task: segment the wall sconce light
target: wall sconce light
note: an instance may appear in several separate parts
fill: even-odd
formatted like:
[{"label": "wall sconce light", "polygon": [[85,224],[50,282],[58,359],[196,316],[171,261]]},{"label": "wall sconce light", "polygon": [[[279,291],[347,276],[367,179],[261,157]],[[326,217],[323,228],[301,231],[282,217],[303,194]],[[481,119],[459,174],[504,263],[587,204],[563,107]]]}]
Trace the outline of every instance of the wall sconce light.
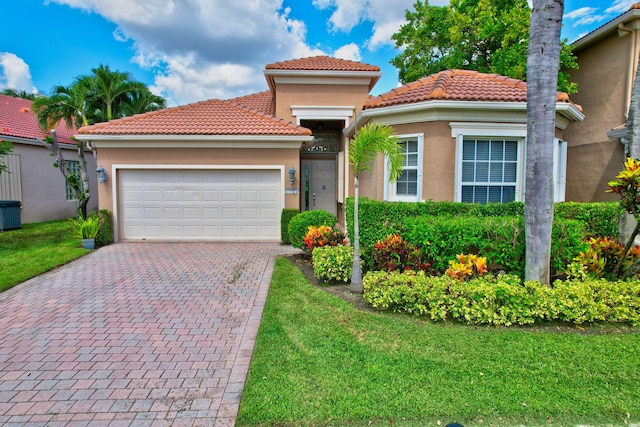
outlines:
[{"label": "wall sconce light", "polygon": [[293,186],[293,185],[295,178],[296,171],[293,165],[288,169],[289,183],[290,185],[288,189],[285,189],[285,194],[298,194],[298,189],[294,187]]},{"label": "wall sconce light", "polygon": [[296,171],[293,165],[288,169],[289,180],[290,186],[293,186],[293,184],[295,177]]},{"label": "wall sconce light", "polygon": [[107,180],[108,176],[106,172],[106,171],[102,165],[99,165],[97,169],[96,168],[97,178],[99,183],[103,183]]}]

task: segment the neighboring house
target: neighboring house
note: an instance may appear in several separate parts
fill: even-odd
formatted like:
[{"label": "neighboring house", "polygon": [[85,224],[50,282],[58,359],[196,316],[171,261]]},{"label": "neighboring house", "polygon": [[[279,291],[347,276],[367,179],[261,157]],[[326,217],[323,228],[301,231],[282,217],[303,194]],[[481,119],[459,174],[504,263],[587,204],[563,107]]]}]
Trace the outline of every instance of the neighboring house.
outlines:
[{"label": "neighboring house", "polygon": [[[389,185],[383,158],[360,177],[361,195],[381,200],[441,200],[485,202],[522,200],[524,179],[524,140],[526,136],[526,83],[510,78],[467,71],[444,71],[372,98],[368,94],[381,76],[378,66],[320,56],[268,64],[264,71],[270,90],[229,100],[210,100],[80,128],[77,138],[97,147],[98,161],[110,174],[106,185],[99,185],[100,207],[114,211],[116,240],[279,240],[281,208],[322,209],[335,213],[344,225],[344,198],[353,195],[353,176],[348,163],[349,137],[370,120],[393,125],[405,152],[405,172],[397,183]],[[565,94],[557,94],[556,145],[556,198],[563,201],[566,158],[564,132],[569,123],[583,119],[579,108]],[[289,170],[296,170],[292,184],[289,180]]]},{"label": "neighboring house", "polygon": [[[31,100],[0,95],[0,140],[12,142],[13,150],[7,157],[8,172],[0,174],[0,200],[17,200],[21,202],[21,223],[29,223],[68,218],[76,215],[76,204],[72,193],[60,171],[53,166],[54,160],[49,151],[36,138],[43,140],[46,135],[39,127],[35,116],[31,111]],[[61,123],[56,127],[58,140],[64,147],[63,153],[69,167],[76,171],[79,164],[76,147],[71,139],[74,132]],[[95,192],[89,204],[89,210],[97,209],[97,185],[95,160],[89,151],[86,156],[90,181],[90,187]]]},{"label": "neighboring house", "polygon": [[624,137],[626,132],[625,124],[640,51],[640,4],[634,4],[628,11],[588,34],[573,43],[575,53],[579,67],[575,70],[568,70],[572,81],[578,83],[578,92],[571,96],[572,100],[583,107],[583,111],[586,117],[582,123],[568,128],[564,135],[569,144],[567,156],[568,158],[566,199],[576,201],[597,201],[618,200],[617,195],[605,192],[607,183],[621,170],[625,157]]}]

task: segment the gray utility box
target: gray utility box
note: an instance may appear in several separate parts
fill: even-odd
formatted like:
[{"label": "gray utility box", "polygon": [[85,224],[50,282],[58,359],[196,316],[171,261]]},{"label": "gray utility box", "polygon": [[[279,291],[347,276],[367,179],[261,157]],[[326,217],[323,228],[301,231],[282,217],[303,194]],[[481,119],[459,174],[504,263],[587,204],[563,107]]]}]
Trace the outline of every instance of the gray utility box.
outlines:
[{"label": "gray utility box", "polygon": [[0,231],[4,231],[16,229],[21,229],[21,201],[4,201],[0,200]]}]

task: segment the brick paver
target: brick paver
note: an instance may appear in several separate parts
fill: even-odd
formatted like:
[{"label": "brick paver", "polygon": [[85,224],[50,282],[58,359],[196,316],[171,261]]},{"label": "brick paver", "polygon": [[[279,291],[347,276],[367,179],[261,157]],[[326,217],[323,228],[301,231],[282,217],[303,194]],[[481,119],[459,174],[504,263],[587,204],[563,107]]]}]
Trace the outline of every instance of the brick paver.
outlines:
[{"label": "brick paver", "polygon": [[0,425],[95,426],[179,426],[230,426],[234,425],[273,269],[275,254],[296,253],[291,247],[273,243],[121,243],[102,248],[82,258],[0,294]]}]

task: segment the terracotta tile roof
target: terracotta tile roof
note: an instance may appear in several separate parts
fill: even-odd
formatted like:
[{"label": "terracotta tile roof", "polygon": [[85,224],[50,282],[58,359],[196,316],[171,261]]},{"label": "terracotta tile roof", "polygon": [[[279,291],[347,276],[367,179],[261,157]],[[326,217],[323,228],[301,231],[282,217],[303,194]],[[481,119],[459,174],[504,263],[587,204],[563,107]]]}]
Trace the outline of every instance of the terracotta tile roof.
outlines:
[{"label": "terracotta tile roof", "polygon": [[[523,81],[495,74],[487,74],[465,70],[446,70],[399,87],[375,97],[370,98],[364,105],[364,109],[369,109],[435,100],[476,101],[516,102],[526,102],[527,85]],[[571,103],[566,93],[558,92],[557,101]]]},{"label": "terracotta tile roof", "polygon": [[77,133],[84,134],[125,135],[270,135],[299,136],[310,135],[312,131],[266,114],[256,109],[251,109],[233,102],[215,99],[205,101],[132,116],[80,128]]},{"label": "terracotta tile roof", "polygon": [[[4,95],[0,95],[0,140],[3,136],[30,139],[38,138],[42,139],[48,135],[39,128],[35,115],[31,111],[32,100],[17,98]],[[60,122],[56,127],[58,141],[62,143],[75,144],[71,138],[76,132],[72,129],[67,128],[64,122]]]},{"label": "terracotta tile roof", "polygon": [[228,101],[245,107],[250,109],[254,109],[258,111],[271,116],[275,116],[275,99],[271,90],[258,93],[230,99]]},{"label": "terracotta tile roof", "polygon": [[317,56],[278,62],[266,65],[265,69],[272,70],[298,70],[321,71],[350,71],[379,72],[380,67],[360,62],[334,58],[327,56]]}]

